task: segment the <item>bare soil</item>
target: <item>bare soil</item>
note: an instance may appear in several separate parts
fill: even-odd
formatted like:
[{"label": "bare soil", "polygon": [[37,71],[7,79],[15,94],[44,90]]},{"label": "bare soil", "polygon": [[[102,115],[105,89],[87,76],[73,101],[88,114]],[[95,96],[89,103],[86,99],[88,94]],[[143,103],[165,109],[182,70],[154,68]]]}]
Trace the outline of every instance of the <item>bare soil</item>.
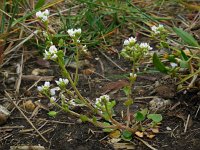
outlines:
[{"label": "bare soil", "polygon": [[[110,138],[107,133],[102,132],[102,130],[93,126],[92,124],[80,122],[78,119],[63,112],[61,112],[54,118],[47,116],[48,111],[40,107],[37,112],[28,112],[22,108],[22,109],[25,114],[40,132],[48,141],[48,143],[43,140],[34,130],[27,121],[15,107],[11,107],[10,110],[12,111],[11,116],[4,125],[0,125],[0,149],[5,150],[10,149],[10,146],[29,145],[40,145],[50,150],[94,150],[92,149],[103,150],[114,149],[114,145],[108,142]],[[200,100],[199,89],[187,91],[187,93],[177,93],[173,90],[175,85],[172,81],[165,80],[165,75],[158,73],[146,73],[139,75],[133,91],[133,97],[158,96],[165,99],[169,99],[172,101],[172,105],[160,112],[163,116],[163,119],[159,133],[152,139],[142,139],[154,147],[160,150],[179,150],[183,149],[192,150],[198,150],[200,147],[200,113],[196,113],[200,104]],[[130,71],[129,63],[122,59],[118,59],[117,54],[106,54],[114,61],[126,71],[122,71],[99,53],[96,53],[92,56],[100,58],[97,60],[89,61],[91,65],[81,69],[95,68],[97,73],[105,76],[109,81],[96,74],[88,75],[83,75],[80,70],[79,88],[83,94],[83,95],[92,100],[101,95],[103,92],[108,94],[117,101],[117,105],[115,109],[118,121],[122,111],[125,111],[125,107],[123,103],[125,100],[123,92],[118,88],[121,84],[116,87],[106,87],[106,85],[113,85],[109,83],[115,83],[122,79],[126,84],[126,79],[125,77]],[[32,100],[34,102],[40,100],[40,102],[46,109],[56,109],[49,105],[47,100],[43,97],[39,96],[35,86],[29,91],[26,90],[36,81],[28,80],[22,80],[19,96],[15,97],[19,106],[28,100]],[[9,101],[5,95],[4,89],[14,98],[14,87],[15,79],[12,83],[11,78],[15,77],[12,73],[15,67],[11,63],[5,67],[5,71],[9,71],[9,78],[0,81],[1,92],[0,95],[0,104],[6,105]],[[23,74],[27,75],[30,74],[33,69],[37,68],[44,69],[43,65],[38,65],[37,61],[31,58],[26,62],[24,64]],[[148,107],[148,104],[151,99],[136,99],[135,104],[131,107],[131,111],[134,112],[140,108]],[[52,75],[56,78],[61,77],[58,68],[54,64],[50,64],[49,71],[42,76]],[[150,149],[134,137],[131,143],[135,149],[140,150]],[[161,80],[160,85],[166,88],[160,88],[154,92],[152,92],[155,88],[154,83]],[[186,122],[189,114],[190,118],[186,132],[184,132]],[[84,110],[77,108],[77,112],[84,112]],[[170,132],[167,128],[171,128]],[[102,64],[104,69],[102,70]]]}]

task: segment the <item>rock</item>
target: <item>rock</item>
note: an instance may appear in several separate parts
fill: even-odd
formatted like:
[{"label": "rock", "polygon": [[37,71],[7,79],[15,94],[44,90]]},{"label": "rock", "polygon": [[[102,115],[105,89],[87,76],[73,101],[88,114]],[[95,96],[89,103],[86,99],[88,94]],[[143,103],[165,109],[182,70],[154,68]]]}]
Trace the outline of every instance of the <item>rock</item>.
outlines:
[{"label": "rock", "polygon": [[46,149],[42,146],[10,146],[10,150],[44,150]]},{"label": "rock", "polygon": [[167,108],[168,107],[172,104],[171,100],[167,100],[157,97],[153,98],[149,103],[149,110],[153,112],[160,112]]},{"label": "rock", "polygon": [[33,112],[36,106],[35,105],[31,100],[26,101],[24,104],[24,108],[25,106],[26,111],[31,112]]},{"label": "rock", "polygon": [[175,95],[175,91],[174,87],[173,87],[166,85],[159,85],[161,86],[157,86],[155,89],[156,94],[157,93],[156,95],[161,97],[164,98],[173,98]]},{"label": "rock", "polygon": [[8,108],[3,107],[5,106],[0,105],[0,125],[1,125],[5,123],[6,123],[6,122],[10,115],[10,112],[6,109]]}]

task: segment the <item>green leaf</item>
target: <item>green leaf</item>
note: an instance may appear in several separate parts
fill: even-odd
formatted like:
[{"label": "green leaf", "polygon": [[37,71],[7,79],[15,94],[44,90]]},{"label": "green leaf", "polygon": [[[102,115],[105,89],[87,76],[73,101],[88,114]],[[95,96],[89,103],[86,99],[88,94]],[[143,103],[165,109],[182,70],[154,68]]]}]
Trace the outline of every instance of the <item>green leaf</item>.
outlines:
[{"label": "green leaf", "polygon": [[85,122],[89,120],[89,118],[85,115],[80,115],[80,118],[82,122]]},{"label": "green leaf", "polygon": [[96,123],[97,121],[97,119],[94,115],[92,119],[93,123]]},{"label": "green leaf", "polygon": [[187,61],[189,59],[183,50],[181,50],[181,56],[183,60]]},{"label": "green leaf", "polygon": [[165,66],[161,61],[155,52],[153,55],[153,63],[158,70],[163,73],[167,73],[168,71],[168,70]]},{"label": "green leaf", "polygon": [[144,115],[142,116],[146,116],[148,112],[148,109],[146,108],[144,110],[143,108],[140,112]]},{"label": "green leaf", "polygon": [[58,43],[59,48],[60,47],[64,46],[64,40],[61,38]]},{"label": "green leaf", "polygon": [[176,34],[184,41],[184,43],[188,44],[190,46],[199,47],[200,46],[197,41],[196,41],[192,35],[187,32],[183,31],[183,29],[175,27],[173,29]]},{"label": "green leaf", "polygon": [[124,92],[127,97],[131,92],[131,90],[130,86],[125,86],[123,89]]},{"label": "green leaf", "polygon": [[125,107],[126,106],[129,106],[133,104],[133,100],[131,99],[127,100],[124,102]]},{"label": "green leaf", "polygon": [[[105,128],[104,127],[103,132],[112,132],[114,129],[109,128]],[[106,127],[106,126],[110,126],[110,123],[106,122],[103,122],[103,125]]]},{"label": "green leaf", "polygon": [[189,65],[187,61],[182,60],[181,62],[180,60],[180,67],[183,68],[189,68]]},{"label": "green leaf", "polygon": [[147,118],[152,120],[153,122],[158,123],[162,121],[162,115],[160,114],[150,114],[146,116],[148,117]]},{"label": "green leaf", "polygon": [[141,112],[137,112],[135,116],[135,120],[138,121],[142,121],[146,118],[145,117]]},{"label": "green leaf", "polygon": [[57,114],[57,112],[55,111],[49,111],[48,114],[50,117],[55,117]]},{"label": "green leaf", "polygon": [[175,56],[171,54],[172,55],[169,55],[167,59],[171,62],[174,62],[175,64],[176,60],[175,58],[177,58]]},{"label": "green leaf", "polygon": [[130,141],[132,138],[132,133],[129,131],[125,130],[126,131],[123,131],[121,136],[123,137],[121,138],[127,141]]},{"label": "green leaf", "polygon": [[38,1],[35,6],[35,9],[37,9],[41,7],[45,4],[45,0],[38,0]]}]

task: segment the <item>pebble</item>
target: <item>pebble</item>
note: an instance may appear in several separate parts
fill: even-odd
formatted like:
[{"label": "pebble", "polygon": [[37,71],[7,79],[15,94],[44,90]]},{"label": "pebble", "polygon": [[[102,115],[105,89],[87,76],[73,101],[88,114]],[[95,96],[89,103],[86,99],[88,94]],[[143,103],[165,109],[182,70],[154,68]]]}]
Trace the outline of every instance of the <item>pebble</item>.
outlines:
[{"label": "pebble", "polygon": [[168,107],[172,104],[171,100],[166,100],[162,98],[156,97],[152,99],[149,103],[149,107],[150,111],[155,112],[160,112],[167,108]]},{"label": "pebble", "polygon": [[0,105],[0,125],[5,124],[10,115],[10,112],[6,109],[8,108],[3,107],[5,106]]}]

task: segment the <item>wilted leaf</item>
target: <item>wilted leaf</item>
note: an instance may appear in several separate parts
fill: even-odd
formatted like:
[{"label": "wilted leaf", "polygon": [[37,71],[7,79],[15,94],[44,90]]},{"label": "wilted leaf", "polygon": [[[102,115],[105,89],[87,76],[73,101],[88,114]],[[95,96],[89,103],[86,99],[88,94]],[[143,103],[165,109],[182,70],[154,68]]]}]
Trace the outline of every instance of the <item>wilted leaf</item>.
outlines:
[{"label": "wilted leaf", "polygon": [[103,87],[102,88],[103,93],[101,94],[105,94],[109,92],[117,90],[115,91],[117,91],[126,86],[129,85],[129,82],[125,80],[117,80],[119,81],[109,83],[107,84]]},{"label": "wilted leaf", "polygon": [[138,131],[134,133],[136,134],[134,135],[138,135],[137,136],[142,138],[144,135],[144,133],[139,131]]},{"label": "wilted leaf", "polygon": [[153,128],[150,130],[154,133],[159,133],[159,128]]},{"label": "wilted leaf", "polygon": [[113,131],[109,134],[110,139],[111,138],[115,138],[116,139],[120,137],[121,133],[119,130],[115,130]]},{"label": "wilted leaf", "polygon": [[155,135],[153,134],[147,134],[146,136],[151,139],[155,137]]},{"label": "wilted leaf", "polygon": [[82,73],[85,75],[92,75],[94,73],[95,69],[93,68],[89,69],[86,69],[82,70]]}]

